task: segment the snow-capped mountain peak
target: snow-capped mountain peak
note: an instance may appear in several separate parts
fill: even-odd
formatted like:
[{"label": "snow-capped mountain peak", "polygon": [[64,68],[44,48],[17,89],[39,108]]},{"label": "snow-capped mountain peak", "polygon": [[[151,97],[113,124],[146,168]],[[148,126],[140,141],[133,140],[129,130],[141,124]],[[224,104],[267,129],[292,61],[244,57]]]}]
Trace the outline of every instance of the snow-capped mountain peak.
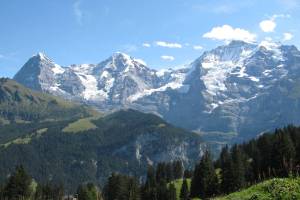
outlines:
[{"label": "snow-capped mountain peak", "polygon": [[[189,65],[179,69],[155,70],[147,67],[144,62],[121,52],[115,53],[105,60],[97,64],[85,64],[62,67],[56,64],[43,54],[39,54],[29,60],[15,76],[15,80],[31,88],[67,98],[94,105],[104,111],[131,107],[142,111],[153,112],[159,114],[169,121],[181,126],[192,130],[230,132],[236,132],[249,128],[256,119],[251,111],[266,110],[264,117],[271,123],[274,119],[270,119],[269,106],[274,110],[281,107],[280,103],[288,101],[290,106],[295,105],[294,109],[300,112],[300,106],[291,98],[299,98],[297,91],[289,95],[290,91],[298,90],[300,71],[300,53],[296,47],[275,44],[270,41],[258,44],[248,43],[241,41],[233,41],[227,44],[205,52],[196,60]],[[280,100],[269,103],[269,95],[275,95]],[[260,128],[266,128],[263,124]],[[263,130],[253,131],[258,132]]]}]

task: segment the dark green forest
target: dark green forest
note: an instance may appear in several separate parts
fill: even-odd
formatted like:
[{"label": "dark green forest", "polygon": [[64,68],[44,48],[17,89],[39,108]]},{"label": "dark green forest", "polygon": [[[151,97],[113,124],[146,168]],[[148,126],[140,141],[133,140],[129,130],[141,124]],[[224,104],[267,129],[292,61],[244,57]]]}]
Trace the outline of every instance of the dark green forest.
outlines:
[{"label": "dark green forest", "polygon": [[[242,144],[237,144],[230,147],[224,147],[218,159],[213,160],[209,151],[205,151],[201,159],[193,169],[185,169],[181,161],[176,161],[168,163],[160,163],[155,166],[148,166],[146,177],[129,176],[116,173],[111,174],[100,192],[100,187],[93,183],[82,183],[73,194],[81,200],[103,199],[108,200],[176,200],[176,190],[173,181],[177,179],[183,179],[182,185],[180,191],[180,199],[185,200],[196,198],[207,199],[226,194],[246,188],[254,184],[276,177],[298,177],[300,168],[300,127],[289,126],[282,129],[278,129],[273,133],[268,133],[264,134],[258,138]],[[36,183],[35,190],[33,190],[33,180],[26,172],[24,168],[19,166],[11,176],[9,176],[5,183],[1,188],[1,199],[20,199],[20,197],[25,197],[22,199],[55,199],[59,200],[68,197],[63,194],[64,190],[63,184],[59,185],[41,184]],[[188,187],[187,180],[191,180],[191,186]]]},{"label": "dark green forest", "polygon": [[[142,157],[140,161],[135,158],[135,142],[137,137],[148,137],[153,138],[149,143],[149,147],[145,144],[143,148],[146,148],[148,156],[157,155],[161,152],[166,152],[169,148],[177,145],[184,141],[191,141],[195,144],[202,142],[199,136],[190,132],[174,127],[155,115],[141,113],[133,110],[127,110],[114,113],[98,119],[90,120],[96,127],[95,129],[87,130],[78,133],[66,132],[62,130],[75,120],[18,124],[20,123],[11,123],[7,125],[0,126],[0,181],[3,182],[8,174],[14,171],[15,166],[23,165],[32,176],[40,183],[45,184],[50,181],[55,184],[64,183],[65,189],[70,192],[74,192],[79,184],[88,181],[103,185],[109,175],[113,172],[138,176],[144,175],[147,170],[147,165],[146,158]],[[125,151],[120,150],[124,145],[128,149]],[[196,157],[197,151],[194,155],[190,155],[191,158]]]}]

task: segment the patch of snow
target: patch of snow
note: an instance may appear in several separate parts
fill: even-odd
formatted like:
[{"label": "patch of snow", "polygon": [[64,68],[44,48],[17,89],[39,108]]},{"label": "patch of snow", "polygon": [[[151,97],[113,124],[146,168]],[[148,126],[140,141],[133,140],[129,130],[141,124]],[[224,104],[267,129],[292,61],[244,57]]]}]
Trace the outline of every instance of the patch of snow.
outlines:
[{"label": "patch of snow", "polygon": [[158,77],[161,77],[165,75],[165,73],[169,73],[173,70],[169,69],[161,69],[157,71],[156,74]]},{"label": "patch of snow", "polygon": [[[187,93],[189,90],[190,86],[188,85],[184,85],[183,83],[186,77],[186,74],[184,73],[175,73],[171,74],[171,81],[165,84],[160,87],[156,88],[149,88],[144,86],[141,92],[139,92],[128,97],[129,102],[133,102],[145,96],[148,96],[155,92],[160,92],[165,91],[168,89],[176,90],[181,93]],[[159,75],[163,74],[166,70],[163,70],[163,72],[160,72]]]},{"label": "patch of snow", "polygon": [[223,91],[227,90],[226,85],[225,87],[225,82],[227,78],[229,73],[235,68],[235,66],[232,62],[228,61],[224,62],[220,62],[216,60],[212,60],[208,61],[203,61],[202,65],[204,69],[210,69],[206,71],[206,74],[201,77],[201,81],[202,79],[203,81],[208,93],[213,96],[217,95],[219,91]]},{"label": "patch of snow", "polygon": [[284,61],[282,60],[284,60],[283,55],[280,49],[281,44],[274,42],[270,39],[265,39],[267,40],[263,40],[259,45],[261,48],[261,46],[265,48],[269,51],[273,52],[272,58],[276,60]]},{"label": "patch of snow", "polygon": [[78,78],[79,77],[81,82],[85,88],[85,89],[82,94],[81,94],[84,99],[89,100],[96,99],[94,98],[100,97],[104,98],[104,99],[108,97],[107,93],[103,92],[105,91],[98,90],[97,84],[98,85],[97,81],[95,77],[91,75],[82,74],[78,74]]},{"label": "patch of snow", "polygon": [[60,66],[56,64],[54,64],[54,68],[53,66],[52,70],[54,73],[55,74],[60,74],[64,73],[65,70]]},{"label": "patch of snow", "polygon": [[263,75],[268,76],[269,76],[272,71],[273,70],[265,70],[264,72],[263,70]]},{"label": "patch of snow", "polygon": [[103,71],[100,77],[101,78],[108,78],[110,74],[109,73],[108,71]]},{"label": "patch of snow", "polygon": [[249,78],[251,81],[258,82],[260,81],[257,77],[251,76]]},{"label": "patch of snow", "polygon": [[45,54],[41,52],[40,52],[36,55],[39,56],[42,60],[47,58]]},{"label": "patch of snow", "polygon": [[159,92],[166,91],[168,89],[176,90],[182,93],[187,93],[189,90],[189,85],[183,85],[182,83],[170,82],[163,86],[158,88],[150,89],[146,89],[141,92],[135,94],[128,97],[128,100],[131,102],[133,102],[145,96],[148,96],[155,92]]}]

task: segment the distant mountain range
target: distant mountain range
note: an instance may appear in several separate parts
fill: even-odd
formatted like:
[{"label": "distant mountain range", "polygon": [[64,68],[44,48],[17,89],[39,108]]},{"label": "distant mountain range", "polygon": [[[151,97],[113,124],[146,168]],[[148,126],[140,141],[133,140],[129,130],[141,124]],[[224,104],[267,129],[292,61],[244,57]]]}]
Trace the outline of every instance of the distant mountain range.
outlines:
[{"label": "distant mountain range", "polygon": [[14,171],[16,165],[22,164],[37,181],[44,183],[63,183],[66,189],[73,192],[80,183],[88,182],[103,183],[112,172],[119,172],[139,176],[144,176],[148,165],[166,161],[181,160],[187,166],[191,166],[200,159],[206,145],[197,134],[177,128],[166,122],[158,116],[129,109],[116,112],[106,115],[97,112],[87,107],[73,103],[51,95],[33,91],[9,79],[0,79],[0,177],[0,184]]},{"label": "distant mountain range", "polygon": [[32,57],[13,78],[25,86],[36,90],[95,106],[101,111],[110,111],[125,108],[132,108],[145,112],[149,112],[157,114],[169,122],[181,127],[201,133],[212,139],[223,137],[242,140],[254,137],[259,133],[289,124],[300,124],[300,78],[300,51],[294,46],[288,46],[270,42],[265,42],[261,44],[252,44],[240,41],[234,41],[230,43],[205,52],[198,59],[182,69],[152,70],[139,60],[122,53],[116,53],[106,60],[97,64],[86,64],[63,67],[57,64],[45,55],[40,53]]}]

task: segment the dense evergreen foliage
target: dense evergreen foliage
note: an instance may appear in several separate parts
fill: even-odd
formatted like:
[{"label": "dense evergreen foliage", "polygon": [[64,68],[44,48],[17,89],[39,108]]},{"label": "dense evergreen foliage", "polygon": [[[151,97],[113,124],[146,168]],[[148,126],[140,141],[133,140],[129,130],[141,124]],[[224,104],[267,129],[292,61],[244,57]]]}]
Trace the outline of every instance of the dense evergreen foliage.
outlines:
[{"label": "dense evergreen foliage", "polygon": [[[64,128],[74,121],[73,119],[62,121],[50,121],[20,124],[14,123],[2,126],[0,126],[0,182],[4,181],[7,174],[9,174],[14,170],[15,166],[22,164],[34,178],[39,182],[45,184],[49,181],[54,184],[64,183],[65,190],[74,192],[80,183],[91,182],[97,183],[101,185],[105,183],[106,179],[111,173],[116,171],[123,174],[133,174],[138,177],[146,174],[147,168],[147,158],[151,159],[156,165],[155,157],[161,153],[165,155],[169,151],[170,147],[175,148],[179,144],[187,140],[201,143],[201,139],[195,134],[174,127],[155,115],[142,113],[132,110],[126,110],[117,112],[101,118],[91,120],[96,128],[75,133],[63,132]],[[174,178],[178,178],[182,176],[183,172],[182,166],[178,164],[174,166],[161,166],[164,168],[172,168],[172,170],[163,170],[168,173],[174,170],[174,173],[166,174],[162,175],[168,177],[168,181]],[[143,143],[144,139],[150,138],[150,142],[141,144],[143,149],[139,161],[136,157],[136,143],[139,137]]]},{"label": "dense evergreen foliage", "polygon": [[205,198],[212,197],[219,194],[227,194],[241,189],[262,181],[275,177],[280,177],[299,176],[300,162],[299,156],[300,152],[300,127],[289,126],[288,127],[275,130],[274,134],[267,133],[246,143],[233,145],[230,149],[228,147],[224,147],[218,159],[212,164],[211,158],[205,154],[198,165],[196,165],[192,179],[191,190],[191,197],[198,197]]},{"label": "dense evergreen foliage", "polygon": [[[300,185],[299,178],[291,178],[299,175],[300,159],[299,161],[300,128],[289,126],[285,128],[276,130],[274,134],[265,134],[244,144],[233,145],[232,148],[224,147],[218,159],[213,161],[209,152],[205,152],[199,163],[195,166],[192,177],[191,184],[189,184],[185,176],[190,172],[185,170],[181,161],[176,161],[169,163],[159,163],[155,166],[149,166],[145,180],[136,177],[114,173],[111,174],[103,188],[103,195],[100,191],[97,186],[91,183],[80,185],[75,195],[81,200],[99,199],[110,200],[187,200],[196,198],[207,199],[237,191],[249,186],[254,185],[267,179],[271,180],[245,190],[251,192],[251,199],[256,199],[263,195],[267,199],[273,197],[280,199],[298,199]],[[20,165],[8,179],[0,193],[2,199],[18,199],[21,197],[26,200],[56,199],[59,200],[63,198],[64,188],[62,185],[42,184],[37,184],[25,171]],[[175,180],[183,179],[180,190],[176,189]],[[236,196],[244,194],[243,191],[232,194],[231,196]],[[290,179],[271,179],[276,177],[290,177]],[[253,194],[253,190],[262,192]]]},{"label": "dense evergreen foliage", "polygon": [[199,197],[204,198],[214,196],[219,193],[218,192],[218,181],[217,176],[212,159],[209,152],[207,151],[206,151],[202,158],[200,162],[195,168],[194,173],[191,184],[191,197]]},{"label": "dense evergreen foliage", "polygon": [[184,179],[181,187],[180,194],[180,200],[189,200],[190,196],[190,194],[188,184],[186,179]]},{"label": "dense evergreen foliage", "polygon": [[84,184],[79,186],[77,190],[77,195],[78,199],[83,200],[102,200],[102,196],[97,186],[92,183],[87,183],[89,184]]}]

